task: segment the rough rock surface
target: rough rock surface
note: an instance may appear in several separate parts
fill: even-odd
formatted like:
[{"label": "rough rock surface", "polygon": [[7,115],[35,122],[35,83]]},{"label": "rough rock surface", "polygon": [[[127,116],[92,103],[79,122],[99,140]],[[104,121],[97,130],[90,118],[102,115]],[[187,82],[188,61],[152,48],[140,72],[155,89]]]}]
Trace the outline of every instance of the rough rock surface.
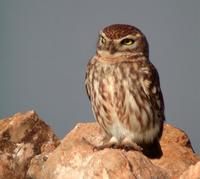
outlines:
[{"label": "rough rock surface", "polygon": [[200,160],[200,157],[196,155],[193,151],[190,141],[188,137],[183,131],[172,126],[168,124],[165,124],[162,138],[160,142],[163,154],[161,158],[160,159],[156,159],[150,160],[157,166],[159,166],[167,171],[170,176],[175,178],[179,176],[191,165],[195,164],[196,162]]},{"label": "rough rock surface", "polygon": [[62,140],[60,145],[49,155],[47,161],[41,160],[42,156],[32,159],[31,169],[30,167],[28,173],[32,178],[45,179],[97,179],[119,179],[154,178],[162,179],[163,178],[177,178],[191,165],[196,163],[200,158],[193,152],[187,135],[182,131],[173,127],[170,125],[166,124],[164,128],[164,134],[161,143],[163,154],[160,159],[149,159],[141,153],[136,151],[126,151],[119,149],[106,149],[99,151],[93,151],[93,147],[84,140],[82,139],[84,138],[96,145],[101,144],[103,137],[98,125],[95,123],[89,123],[85,124],[77,124],[75,128]]},{"label": "rough rock surface", "polygon": [[200,179],[200,162],[196,163],[198,164],[192,165],[190,166],[188,170],[187,170],[181,175],[179,179]]},{"label": "rough rock surface", "polygon": [[25,113],[18,113],[11,117],[0,121],[0,179],[21,179],[26,178],[26,173],[29,167],[30,162],[33,157],[41,153],[48,153],[54,149],[59,144],[59,140],[48,126],[48,125],[43,122],[34,111],[30,111]]},{"label": "rough rock surface", "polygon": [[171,178],[188,179],[199,179],[200,175],[200,157],[193,152],[188,136],[183,131],[165,123],[163,136],[160,143],[163,155],[159,158],[149,158],[140,152],[134,151],[127,151],[120,149],[106,149],[99,151],[94,151],[91,144],[98,145],[102,143],[104,136],[97,123],[83,123],[77,124],[73,130],[60,142],[52,131],[38,116],[33,110],[26,113],[18,113],[11,117],[0,121],[0,179],[103,179],[134,179],[139,178],[166,179]]}]

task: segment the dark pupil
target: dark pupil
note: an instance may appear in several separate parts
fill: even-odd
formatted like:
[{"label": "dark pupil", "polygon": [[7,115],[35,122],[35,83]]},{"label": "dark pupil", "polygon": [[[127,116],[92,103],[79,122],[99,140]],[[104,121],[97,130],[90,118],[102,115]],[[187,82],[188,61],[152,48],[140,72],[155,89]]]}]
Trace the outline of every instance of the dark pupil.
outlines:
[{"label": "dark pupil", "polygon": [[122,44],[133,44],[134,42],[134,40],[132,39],[124,39],[123,41],[122,39]]}]

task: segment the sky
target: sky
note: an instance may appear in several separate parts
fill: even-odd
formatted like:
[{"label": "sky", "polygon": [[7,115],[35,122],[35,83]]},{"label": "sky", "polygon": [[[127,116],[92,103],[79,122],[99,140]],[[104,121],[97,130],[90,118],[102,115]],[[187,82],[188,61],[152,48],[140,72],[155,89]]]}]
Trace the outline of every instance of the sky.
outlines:
[{"label": "sky", "polygon": [[165,111],[167,122],[175,126],[184,130],[189,136],[196,152],[200,154],[199,142],[200,144],[199,131],[200,121],[199,117],[200,105],[200,73],[199,69],[200,65],[200,60],[199,56],[200,48],[200,1],[196,0],[170,0],[166,1],[162,0],[79,0],[36,0],[32,1],[22,0],[0,0],[0,85],[0,119],[10,116],[18,112],[23,112],[34,109],[42,119],[52,127],[57,135],[61,138],[65,136],[78,122],[89,122],[94,121],[89,101],[86,95],[84,83],[86,66],[89,60],[95,53],[95,48],[98,32],[104,27],[111,24],[118,23],[130,24],[138,27],[146,36],[149,42],[150,47],[150,60],[156,67],[160,75],[161,86],[164,96],[166,111]]}]

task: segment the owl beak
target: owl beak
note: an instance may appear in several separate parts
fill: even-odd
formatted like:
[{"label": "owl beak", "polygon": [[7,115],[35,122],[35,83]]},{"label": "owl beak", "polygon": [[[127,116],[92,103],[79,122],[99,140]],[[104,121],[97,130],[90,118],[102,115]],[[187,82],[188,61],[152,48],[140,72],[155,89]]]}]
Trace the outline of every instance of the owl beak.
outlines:
[{"label": "owl beak", "polygon": [[109,46],[109,50],[110,54],[114,54],[116,51],[116,49],[113,43],[112,42]]}]

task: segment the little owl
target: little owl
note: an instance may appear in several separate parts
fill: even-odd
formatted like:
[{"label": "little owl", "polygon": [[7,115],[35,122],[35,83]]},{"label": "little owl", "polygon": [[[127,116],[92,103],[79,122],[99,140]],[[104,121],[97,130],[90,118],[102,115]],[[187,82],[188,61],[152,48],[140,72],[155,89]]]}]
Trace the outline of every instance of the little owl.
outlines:
[{"label": "little owl", "polygon": [[147,39],[139,29],[131,25],[115,24],[104,28],[100,33],[97,45],[96,53],[92,59],[88,63],[85,82],[86,90],[92,105],[92,110],[97,121],[109,140],[96,148],[103,149],[107,147],[131,149],[141,151],[143,150],[143,146],[157,142],[158,142],[161,137],[163,129],[163,123],[165,119],[164,110],[164,103],[160,85],[158,72],[154,66],[149,60],[149,52]]}]

